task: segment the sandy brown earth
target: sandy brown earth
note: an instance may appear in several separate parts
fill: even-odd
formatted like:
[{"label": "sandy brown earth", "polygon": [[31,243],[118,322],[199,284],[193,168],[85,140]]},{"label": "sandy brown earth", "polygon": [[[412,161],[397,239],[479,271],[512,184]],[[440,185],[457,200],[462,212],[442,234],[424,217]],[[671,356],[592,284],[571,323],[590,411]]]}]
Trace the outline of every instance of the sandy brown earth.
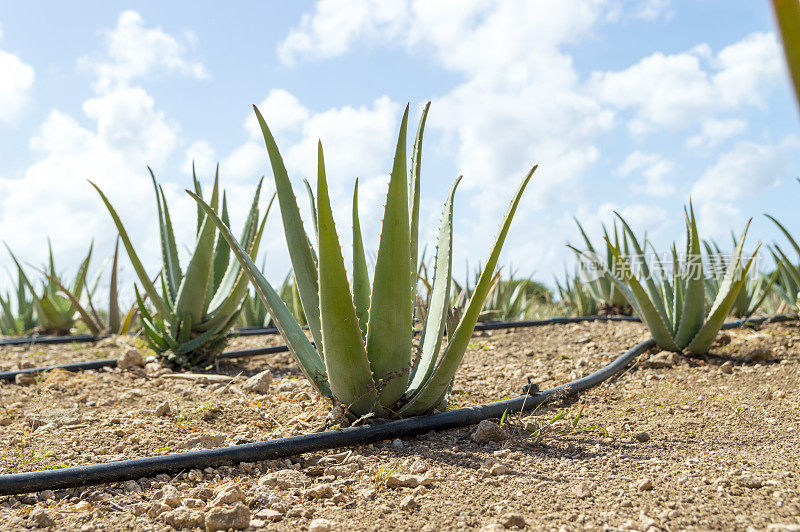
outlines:
[{"label": "sandy brown earth", "polygon": [[[213,530],[229,526],[282,530],[506,530],[800,530],[800,390],[800,328],[794,324],[774,324],[723,335],[710,356],[701,359],[650,353],[621,376],[571,402],[555,404],[523,417],[513,416],[486,431],[502,440],[479,444],[473,440],[474,427],[288,459],[165,475],[117,484],[0,498],[0,529],[39,527],[86,530],[169,530],[180,527]],[[0,384],[0,474],[170,453],[188,448],[235,444],[311,432],[336,423],[328,404],[311,391],[287,353],[222,363],[215,371],[222,376],[190,380],[177,378],[158,365],[71,374],[57,371],[29,382]],[[649,335],[642,326],[634,323],[590,323],[476,334],[456,379],[451,408],[515,396],[529,377],[545,388],[589,374]],[[1,369],[118,356],[133,349],[148,353],[134,342],[118,340],[104,344],[1,349]],[[282,343],[278,336],[232,340],[230,349]],[[244,383],[248,377],[268,369],[259,391]]]}]

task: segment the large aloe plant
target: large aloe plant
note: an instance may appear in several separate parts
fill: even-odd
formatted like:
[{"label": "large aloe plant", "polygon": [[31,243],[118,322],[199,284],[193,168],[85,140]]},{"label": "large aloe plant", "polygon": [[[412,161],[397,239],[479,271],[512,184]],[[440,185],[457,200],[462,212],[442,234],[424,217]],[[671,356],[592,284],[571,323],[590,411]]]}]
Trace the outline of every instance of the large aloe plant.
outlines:
[{"label": "large aloe plant", "polygon": [[672,257],[671,272],[659,262],[655,264],[659,275],[652,274],[638,241],[626,221],[617,213],[634,251],[634,257],[626,257],[621,250],[607,239],[606,243],[615,261],[613,270],[597,260],[598,265],[622,292],[627,300],[647,326],[657,344],[664,350],[679,352],[686,350],[696,354],[704,354],[708,351],[736,299],[754,259],[755,253],[743,264],[742,253],[749,222],[738,242],[709,312],[705,309],[705,283],[701,250],[701,243],[693,210],[691,204],[685,215],[686,233],[686,256],[684,260],[680,260],[674,243],[671,252]]},{"label": "large aloe plant", "polygon": [[275,180],[287,242],[301,300],[315,345],[310,342],[289,310],[215,212],[196,194],[191,194],[219,228],[248,273],[260,297],[264,300],[287,344],[307,378],[323,394],[344,405],[352,416],[409,416],[428,412],[443,404],[460,363],[493,278],[498,258],[519,200],[536,167],[527,174],[515,194],[467,309],[444,348],[442,344],[451,284],[453,198],[460,178],[453,183],[447,196],[439,232],[433,292],[422,330],[419,350],[414,349],[412,324],[414,291],[417,273],[420,169],[424,126],[429,106],[424,108],[414,144],[410,173],[406,161],[407,107],[402,120],[393,163],[373,279],[370,283],[357,208],[357,181],[353,199],[353,274],[348,281],[330,202],[322,148],[318,145],[318,171],[315,203],[318,249],[314,249],[302,223],[293,190],[276,143],[259,110],[254,109],[264,137]]},{"label": "large aloe plant", "polygon": [[[205,367],[227,344],[226,334],[236,322],[248,285],[248,280],[236,258],[231,255],[226,239],[218,235],[214,224],[202,209],[198,209],[196,243],[186,270],[181,268],[169,210],[163,190],[150,172],[157,202],[163,266],[160,276],[161,288],[159,292],[145,270],[117,213],[104,193],[92,182],[110,213],[131,262],[146,295],[150,300],[154,311],[149,311],[137,287],[136,292],[143,330],[149,345],[169,363],[178,367]],[[261,186],[259,182],[241,237],[241,242],[249,257],[256,256],[269,209],[261,219],[258,206]],[[216,218],[220,210],[219,174],[217,169],[209,209]],[[228,210],[224,192],[221,201],[221,217],[228,224]],[[199,197],[202,193],[198,180],[194,176],[194,187]]]}]

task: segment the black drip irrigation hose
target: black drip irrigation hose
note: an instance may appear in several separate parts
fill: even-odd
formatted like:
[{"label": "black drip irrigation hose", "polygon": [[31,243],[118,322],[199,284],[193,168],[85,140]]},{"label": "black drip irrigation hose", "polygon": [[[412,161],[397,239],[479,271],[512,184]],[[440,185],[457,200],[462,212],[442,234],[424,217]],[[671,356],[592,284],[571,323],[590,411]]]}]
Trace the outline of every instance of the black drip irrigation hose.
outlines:
[{"label": "black drip irrigation hose", "polygon": [[[532,410],[544,404],[574,396],[600,384],[623,371],[637,357],[657,345],[652,338],[638,344],[601,369],[583,378],[539,392],[534,385],[526,386],[521,397],[435,414],[370,425],[219,448],[66,468],[62,469],[0,475],[0,495],[9,495],[134,480],[163,473],[176,473],[187,470],[282,458],[299,454],[422,434],[476,424],[483,420]],[[770,322],[782,322],[796,320],[799,316],[783,314],[771,317],[745,319],[723,324],[723,330]]]},{"label": "black drip irrigation hose", "polygon": [[570,397],[598,385],[623,370],[634,358],[655,346],[655,342],[651,339],[637,345],[601,369],[583,378],[531,395],[524,395],[511,399],[435,414],[331,431],[301,435],[254,443],[211,449],[52,470],[0,475],[0,496],[132,480],[164,473],[176,473],[187,470],[282,458],[298,454],[403,437],[408,437],[475,424],[485,419],[501,417],[505,413],[510,414],[529,411],[548,402]]},{"label": "black drip irrigation hose", "polygon": [[[616,322],[620,321],[637,322],[642,321],[638,318],[627,316],[588,316],[584,317],[574,317],[554,318],[546,320],[479,323],[474,330],[478,331],[535,327],[556,324],[566,324],[583,322],[602,321]],[[102,359],[90,361],[0,372],[0,380],[14,381],[17,375],[31,374],[35,375],[56,369],[73,372],[100,369],[107,367],[113,368],[117,366],[117,359]],[[287,352],[289,348],[285,345],[229,351],[218,354],[217,359],[222,360],[252,357]],[[782,314],[770,317],[749,318],[732,322],[723,326],[723,328],[740,327],[747,325],[755,325],[766,322],[782,322],[797,319],[797,314]]]},{"label": "black drip irrigation hose", "polygon": [[[42,344],[95,343],[109,336],[96,336],[88,334],[78,334],[63,336],[33,336],[17,338],[9,338],[0,340],[0,346],[12,346]],[[628,316],[586,316],[582,317],[572,317],[554,318],[545,320],[512,322],[520,327],[526,327],[558,323],[573,323],[587,321],[640,321],[639,318]],[[268,335],[274,335],[280,333],[276,327],[243,327],[229,332],[226,337],[242,337]],[[501,328],[508,328],[503,326],[509,322],[487,322],[476,325],[475,330],[491,330]]]}]

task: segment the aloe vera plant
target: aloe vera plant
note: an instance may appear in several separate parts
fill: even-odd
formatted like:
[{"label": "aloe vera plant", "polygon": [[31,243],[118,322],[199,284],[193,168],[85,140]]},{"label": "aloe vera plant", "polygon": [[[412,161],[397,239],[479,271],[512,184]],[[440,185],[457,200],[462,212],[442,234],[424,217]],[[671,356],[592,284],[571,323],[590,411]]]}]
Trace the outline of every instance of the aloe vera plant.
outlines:
[{"label": "aloe vera plant", "polygon": [[[246,327],[268,327],[273,321],[268,309],[264,302],[260,299],[256,293],[248,292],[242,304],[241,321],[242,325]],[[294,280],[292,272],[289,272],[285,278],[278,291],[279,295],[289,308],[292,314],[301,325],[306,325],[306,322],[296,283]],[[262,270],[265,268],[262,263]]]},{"label": "aloe vera plant", "polygon": [[565,271],[564,284],[562,285],[556,277],[555,282],[560,299],[574,316],[595,316],[599,310],[593,294],[581,279],[578,273],[571,277]]},{"label": "aloe vera plant", "polygon": [[707,314],[705,306],[705,287],[701,249],[701,243],[692,206],[685,212],[686,235],[686,257],[681,261],[674,243],[671,252],[672,257],[671,274],[666,265],[656,262],[657,275],[652,275],[639,243],[626,221],[617,213],[635,255],[628,257],[607,238],[606,243],[615,261],[613,269],[596,260],[598,265],[622,292],[629,303],[647,326],[658,346],[665,350],[679,352],[686,350],[696,354],[704,354],[708,351],[736,299],[754,259],[755,253],[744,263],[742,259],[743,247],[749,224],[745,228],[739,240],[710,309]]},{"label": "aloe vera plant", "polygon": [[329,198],[322,146],[318,144],[318,171],[315,198],[317,249],[312,246],[302,222],[290,181],[274,138],[260,112],[255,108],[272,167],[287,242],[301,300],[315,345],[310,342],[284,303],[216,213],[198,194],[190,193],[224,235],[269,310],[289,348],[304,373],[320,393],[344,405],[352,416],[409,416],[429,412],[445,403],[454,375],[462,359],[487,294],[510,223],[535,167],[526,175],[515,194],[468,307],[443,348],[442,343],[452,278],[452,239],[453,199],[460,178],[453,183],[446,199],[439,232],[432,297],[422,329],[419,351],[412,345],[413,302],[417,276],[420,169],[424,126],[429,106],[425,106],[415,138],[410,170],[406,162],[407,107],[402,119],[391,174],[373,280],[369,278],[357,207],[357,181],[353,197],[353,277],[347,277]]},{"label": "aloe vera plant", "polygon": [[[795,310],[800,309],[800,265],[795,264],[778,243],[771,246],[771,252],[777,266],[776,270],[777,280],[774,285],[774,290],[787,305]],[[773,221],[786,238],[796,254],[800,259],[800,245],[795,239],[785,226],[774,217],[767,214],[766,216]]]},{"label": "aloe vera plant", "polygon": [[[579,272],[584,275],[579,284],[572,284],[576,289],[586,289],[576,296],[581,297],[586,291],[591,296],[595,303],[596,308],[593,314],[606,315],[629,315],[631,310],[623,293],[609,277],[602,275],[595,275],[596,272],[587,271],[587,261],[581,258],[590,258],[591,265],[604,259],[597,251],[578,219],[574,219],[584,241],[586,249],[582,250],[572,246],[568,246],[576,253],[579,263]],[[613,244],[623,256],[628,257],[630,253],[626,231],[620,232],[615,221],[613,231]],[[609,247],[606,247],[604,265],[607,270],[615,262]],[[604,240],[610,241],[610,235],[605,225],[602,226]],[[581,303],[581,310],[590,310],[589,306]]]},{"label": "aloe vera plant", "polygon": [[[203,210],[198,209],[196,242],[185,271],[181,267],[170,214],[163,189],[157,184],[153,172],[149,169],[157,201],[163,268],[159,276],[161,283],[160,294],[146,272],[116,211],[104,193],[93,183],[112,218],[145,294],[152,304],[153,312],[146,306],[137,286],[135,290],[142,326],[149,346],[171,365],[178,367],[206,367],[227,344],[226,334],[237,321],[241,305],[247,291],[248,280],[236,258],[231,255],[226,239],[219,235],[214,224]],[[256,257],[269,209],[261,219],[258,206],[261,186],[259,182],[240,240],[249,257]],[[224,191],[220,202],[219,173],[217,168],[208,210],[217,217],[220,212],[225,224],[229,221],[226,197]],[[195,190],[200,198],[203,191],[194,175]]]},{"label": "aloe vera plant", "polygon": [[[42,333],[49,334],[64,335],[69,334],[77,319],[78,310],[75,302],[63,292],[62,288],[67,283],[62,281],[56,267],[51,244],[48,239],[49,256],[48,265],[42,270],[45,275],[42,285],[41,295],[37,295],[33,284],[17,258],[6,244],[6,247],[16,266],[21,280],[32,295],[32,305],[36,315],[37,330]],[[81,263],[73,280],[70,284],[70,290],[80,300],[89,290],[87,286],[87,273],[92,254],[93,244]]]},{"label": "aloe vera plant", "polygon": [[28,289],[23,277],[25,274],[19,266],[17,269],[16,290],[13,299],[11,292],[0,296],[0,332],[4,335],[23,335],[33,330],[36,326],[36,322],[34,308],[33,293]]},{"label": "aloe vera plant", "polygon": [[[774,284],[780,273],[777,268],[772,274],[768,275],[749,276],[741,288],[731,308],[731,315],[740,318],[749,317],[759,310],[772,292]],[[710,301],[714,300],[724,279],[724,273],[727,269],[730,261],[728,257],[715,242],[703,241],[708,263],[713,270],[714,274],[707,276],[705,282],[707,297]],[[734,250],[738,243],[735,235],[732,235]]]},{"label": "aloe vera plant", "polygon": [[72,302],[82,321],[92,334],[96,335],[107,334],[129,334],[138,315],[138,304],[134,303],[123,316],[121,312],[118,297],[119,292],[117,283],[118,273],[119,236],[115,245],[109,281],[109,296],[108,305],[104,319],[94,306],[92,298],[104,268],[99,269],[91,285],[91,289],[86,291],[85,301],[81,302],[81,296],[62,284],[58,278],[46,272],[42,272],[49,280],[57,285],[63,294]]}]

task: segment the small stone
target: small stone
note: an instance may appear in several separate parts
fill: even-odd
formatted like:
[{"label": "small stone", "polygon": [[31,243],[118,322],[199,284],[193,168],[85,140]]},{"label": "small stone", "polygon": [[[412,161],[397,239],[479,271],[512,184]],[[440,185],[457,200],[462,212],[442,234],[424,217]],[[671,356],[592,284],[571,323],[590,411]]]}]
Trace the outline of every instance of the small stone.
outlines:
[{"label": "small stone", "polygon": [[505,440],[508,437],[504,429],[498,425],[498,424],[488,420],[483,420],[478,425],[476,429],[472,434],[472,438],[476,443],[483,444],[494,441],[496,442]]},{"label": "small stone", "polygon": [[153,500],[160,501],[167,505],[171,508],[175,508],[181,504],[181,494],[174,486],[167,484],[153,494]]},{"label": "small stone", "polygon": [[751,350],[745,357],[747,360],[755,362],[763,362],[772,360],[774,358],[773,353],[771,348],[765,347],[761,347]]},{"label": "small stone", "polygon": [[167,524],[177,529],[201,527],[204,523],[204,514],[200,511],[181,506],[165,514],[164,519]]},{"label": "small stone", "polygon": [[13,419],[9,416],[3,416],[1,417],[0,418],[0,426],[7,426],[11,424]]},{"label": "small stone", "polygon": [[505,526],[499,523],[491,523],[481,527],[478,532],[500,532],[506,530]]},{"label": "small stone", "polygon": [[241,390],[262,394],[267,394],[269,391],[269,387],[272,382],[272,376],[270,370],[265,370],[247,379],[241,386]]},{"label": "small stone", "polygon": [[330,532],[331,528],[331,523],[329,520],[321,518],[312,520],[309,526],[309,532]]},{"label": "small stone", "polygon": [[205,526],[206,532],[212,532],[228,530],[232,529],[237,530],[245,530],[250,524],[250,511],[248,507],[241,503],[237,503],[233,506],[220,506],[211,508],[205,515]]},{"label": "small stone", "polygon": [[21,386],[28,386],[36,384],[36,378],[34,374],[30,373],[25,373],[21,374],[17,374],[15,377],[15,384]]},{"label": "small stone", "polygon": [[272,487],[282,489],[288,489],[292,488],[305,487],[309,485],[311,481],[305,474],[293,469],[283,469],[268,474],[262,477],[259,481],[259,485],[268,487]]},{"label": "small stone", "polygon": [[139,350],[130,347],[117,361],[117,367],[122,370],[127,370],[135,368],[140,368],[145,366],[145,359]]},{"label": "small stone", "polygon": [[410,471],[413,474],[424,474],[428,469],[427,465],[423,462],[421,461],[417,461],[411,466]]},{"label": "small stone", "polygon": [[[776,390],[772,392],[772,396],[773,400],[780,400],[785,398],[787,393],[783,390]],[[2,425],[2,419],[0,419],[0,425]]]},{"label": "small stone", "polygon": [[181,446],[183,448],[188,450],[197,449],[208,449],[218,447],[224,444],[226,438],[226,434],[216,433],[206,433],[204,434],[196,434],[189,437]]},{"label": "small stone", "polygon": [[257,517],[262,520],[272,522],[276,522],[280,521],[284,518],[284,514],[276,510],[272,509],[263,509],[256,514]]},{"label": "small stone", "polygon": [[397,438],[391,442],[391,447],[395,449],[402,449],[403,447],[403,443],[401,439]]},{"label": "small stone", "polygon": [[156,408],[154,413],[158,417],[165,417],[170,415],[171,409],[170,405],[168,401],[164,401],[163,403],[159,404]]},{"label": "small stone", "polygon": [[[173,509],[162,501],[155,500],[151,502],[149,506],[147,511],[147,515],[152,518],[157,517],[163,513],[169,512]],[[78,505],[79,507],[81,503],[86,503],[88,508],[89,504],[85,501],[81,501]]]},{"label": "small stone", "polygon": [[585,482],[581,482],[574,488],[573,492],[577,498],[581,499],[585,499],[591,497],[592,495],[591,491],[588,486]]},{"label": "small stone", "polygon": [[713,347],[723,347],[731,343],[731,335],[725,332],[720,332],[717,337],[713,343]]},{"label": "small stone", "polygon": [[183,500],[183,505],[188,508],[197,509],[201,509],[205,507],[206,503],[200,499],[194,498],[188,498]]},{"label": "small stone", "polygon": [[489,472],[493,476],[497,476],[510,474],[512,470],[509,466],[501,463],[497,463],[492,465]]},{"label": "small stone", "polygon": [[409,495],[401,500],[399,505],[400,509],[405,510],[412,510],[418,506],[418,503],[412,495]]},{"label": "small stone", "polygon": [[725,374],[732,374],[733,372],[733,364],[729,361],[725,361],[720,367],[720,371]]},{"label": "small stone", "polygon": [[644,478],[639,481],[637,485],[637,489],[640,491],[648,491],[653,489],[653,484],[651,479],[649,478]]},{"label": "small stone", "polygon": [[333,487],[329,484],[321,484],[307,490],[306,490],[305,494],[306,498],[311,499],[316,499],[331,498],[333,495]]},{"label": "small stone", "polygon": [[123,491],[127,494],[141,493],[142,491],[141,487],[136,481],[130,480],[123,483]]},{"label": "small stone", "polygon": [[34,528],[53,528],[56,524],[54,519],[50,513],[43,508],[36,507],[29,515],[27,522],[29,527]]},{"label": "small stone", "polygon": [[646,442],[650,441],[651,437],[650,436],[647,432],[640,432],[635,436],[636,440],[642,443],[646,443]]},{"label": "small stone", "polygon": [[666,351],[660,351],[660,352],[650,356],[643,364],[644,368],[660,369],[669,368],[673,366],[673,353]]},{"label": "small stone", "polygon": [[224,484],[214,490],[215,495],[213,499],[209,502],[209,506],[213,507],[233,504],[237,502],[246,502],[246,496],[239,487],[229,484]]},{"label": "small stone", "polygon": [[518,527],[519,528],[525,528],[527,524],[525,520],[524,516],[518,513],[509,512],[502,515],[499,519],[500,523],[506,528]]},{"label": "small stone", "polygon": [[427,486],[433,483],[433,478],[425,477],[418,475],[400,474],[398,475],[390,475],[386,480],[386,486],[394,489],[403,487],[414,488],[421,485]]},{"label": "small stone", "polygon": [[373,488],[365,488],[360,491],[359,492],[359,497],[366,500],[371,500],[375,498],[377,494],[376,490]]},{"label": "small stone", "polygon": [[744,487],[751,489],[757,489],[763,487],[763,482],[760,478],[752,476],[743,476],[737,479],[738,484]]}]

